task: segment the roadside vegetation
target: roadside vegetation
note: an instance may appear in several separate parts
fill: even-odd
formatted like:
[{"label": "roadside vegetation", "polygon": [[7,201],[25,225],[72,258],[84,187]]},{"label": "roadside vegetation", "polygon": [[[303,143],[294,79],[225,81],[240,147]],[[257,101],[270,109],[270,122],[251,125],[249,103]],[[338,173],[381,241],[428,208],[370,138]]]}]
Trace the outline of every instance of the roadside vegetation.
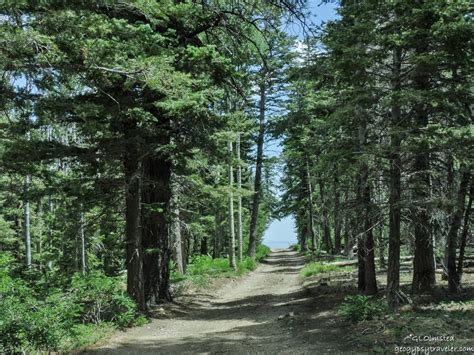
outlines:
[{"label": "roadside vegetation", "polygon": [[[77,273],[69,279],[61,278],[56,274],[41,275],[34,272],[24,272],[8,252],[0,255],[0,353],[29,353],[39,351],[68,351],[94,342],[116,330],[146,322],[146,318],[139,314],[136,304],[126,295],[124,277],[110,277],[98,272],[91,273],[85,276]],[[24,278],[15,277],[23,272]]]},{"label": "roadside vegetation", "polygon": [[270,252],[270,248],[264,245],[258,245],[256,252],[256,258],[244,257],[243,260],[237,262],[237,269],[236,271],[230,266],[227,258],[213,258],[208,255],[201,255],[195,256],[189,264],[184,275],[175,269],[171,274],[171,282],[175,285],[184,281],[195,288],[200,288],[207,287],[211,282],[217,278],[231,278],[240,276],[254,270],[257,266],[259,261],[265,258]]},{"label": "roadside vegetation", "polygon": [[341,267],[338,265],[322,262],[312,262],[305,265],[300,272],[301,277],[304,278],[309,277],[320,274],[324,274],[334,272],[346,272],[355,270],[353,267]]}]

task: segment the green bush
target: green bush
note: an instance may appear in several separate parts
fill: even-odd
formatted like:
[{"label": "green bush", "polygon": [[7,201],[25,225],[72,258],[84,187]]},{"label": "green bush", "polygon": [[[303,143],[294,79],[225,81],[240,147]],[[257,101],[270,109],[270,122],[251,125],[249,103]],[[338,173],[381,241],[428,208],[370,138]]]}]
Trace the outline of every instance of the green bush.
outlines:
[{"label": "green bush", "polygon": [[271,253],[271,249],[268,246],[261,244],[257,246],[256,253],[256,260],[259,261],[260,261],[266,257]]},{"label": "green bush", "polygon": [[74,275],[71,285],[71,292],[75,304],[79,305],[81,317],[84,323],[89,323],[98,324],[104,321],[115,323],[118,327],[125,327],[131,325],[137,315],[137,311],[135,303],[125,294],[124,285],[116,278],[106,276],[100,273],[92,273],[85,276],[78,274]]},{"label": "green bush", "polygon": [[56,292],[44,300],[39,300],[33,289],[22,279],[10,277],[13,260],[9,254],[0,256],[0,353],[32,352],[38,349],[49,351],[57,350],[60,343],[69,334],[69,330],[74,321],[74,316],[77,309],[72,302],[64,297],[60,299]]},{"label": "green bush", "polygon": [[344,301],[339,308],[339,314],[346,320],[354,322],[358,322],[362,321],[369,320],[380,317],[388,312],[388,307],[385,303],[380,300],[370,297],[362,295],[357,295],[355,296],[347,296]]},{"label": "green bush", "polygon": [[213,259],[211,256],[205,255],[201,255],[199,256],[195,256],[190,264],[188,265],[187,272],[188,275],[212,275],[229,272],[231,270],[228,259],[224,258],[217,258]]},{"label": "green bush", "polygon": [[[57,288],[53,288],[37,290],[21,278],[12,277],[14,260],[11,256],[6,253],[0,256],[0,353],[13,353],[47,351],[60,351],[76,344],[80,344],[97,337],[95,329],[103,329],[102,322],[109,324],[104,328],[123,327],[130,325],[137,319],[136,305],[124,292],[123,281],[97,273],[86,276],[76,275],[72,278],[71,287],[64,290]],[[42,288],[46,283],[39,283]]]},{"label": "green bush", "polygon": [[249,257],[244,257],[244,259],[238,262],[238,268],[239,274],[242,274],[248,271],[254,271],[257,265],[256,261]]},{"label": "green bush", "polygon": [[293,244],[291,245],[290,245],[289,249],[293,251],[298,251],[298,253],[301,249],[301,248],[300,244]]},{"label": "green bush", "polygon": [[319,262],[313,262],[304,266],[300,273],[300,274],[303,278],[305,277],[309,277],[318,274],[332,272],[334,271],[345,270],[340,267],[336,265],[327,264]]}]

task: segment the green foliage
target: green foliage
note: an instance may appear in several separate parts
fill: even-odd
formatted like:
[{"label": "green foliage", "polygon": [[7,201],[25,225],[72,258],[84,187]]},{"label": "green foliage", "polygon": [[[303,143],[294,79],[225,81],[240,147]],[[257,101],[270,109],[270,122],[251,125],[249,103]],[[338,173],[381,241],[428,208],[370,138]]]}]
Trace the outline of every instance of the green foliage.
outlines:
[{"label": "green foliage", "polygon": [[384,315],[388,312],[388,307],[386,303],[380,300],[375,298],[362,295],[357,295],[353,296],[347,296],[344,301],[339,308],[339,314],[346,320],[353,322],[357,322],[374,319]]},{"label": "green foliage", "polygon": [[78,274],[74,276],[70,288],[64,290],[56,289],[44,290],[40,293],[22,279],[11,276],[13,272],[11,268],[13,258],[6,253],[0,256],[0,352],[5,353],[13,352],[56,351],[69,344],[86,341],[84,332],[95,334],[96,325],[103,322],[108,322],[111,327],[124,327],[133,324],[137,316],[135,303],[123,293],[123,283],[116,278],[109,277],[96,273],[85,277]]},{"label": "green foliage", "polygon": [[195,256],[187,268],[186,274],[180,274],[174,270],[171,274],[171,282],[176,283],[187,280],[197,287],[205,287],[208,285],[212,278],[221,277],[233,277],[241,275],[254,270],[257,266],[257,262],[267,256],[270,252],[270,248],[263,245],[257,246],[257,256],[255,261],[249,257],[245,257],[241,260],[237,262],[237,273],[232,269],[227,258],[213,258],[207,255],[203,255]]},{"label": "green foliage", "polygon": [[298,253],[301,249],[301,248],[300,244],[294,244],[289,246],[290,250],[294,251],[298,251]]},{"label": "green foliage", "polygon": [[125,327],[129,325],[134,321],[137,312],[135,303],[126,295],[123,283],[116,278],[106,276],[100,273],[96,272],[85,276],[78,274],[74,275],[71,286],[71,291],[74,303],[80,306],[80,312],[83,323],[92,323],[97,324],[106,321],[115,323],[118,327]]},{"label": "green foliage", "polygon": [[346,268],[342,268],[336,265],[323,263],[319,262],[313,262],[304,266],[303,268],[300,272],[301,277],[306,278],[304,277],[308,277],[319,274],[332,272],[339,271],[343,271],[347,270]]},{"label": "green foliage", "polygon": [[256,251],[256,260],[259,261],[263,260],[266,257],[270,254],[271,250],[268,246],[261,244],[257,246]]}]

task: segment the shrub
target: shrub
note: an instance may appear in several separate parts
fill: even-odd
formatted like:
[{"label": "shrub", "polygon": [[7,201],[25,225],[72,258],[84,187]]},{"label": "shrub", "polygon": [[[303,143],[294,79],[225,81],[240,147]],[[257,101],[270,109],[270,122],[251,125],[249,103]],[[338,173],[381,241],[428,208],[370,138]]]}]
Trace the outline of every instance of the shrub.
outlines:
[{"label": "shrub", "polygon": [[336,265],[326,264],[318,262],[314,262],[308,264],[304,266],[300,273],[303,278],[312,276],[318,274],[331,272],[342,269],[340,267]]},{"label": "shrub", "polygon": [[298,251],[298,253],[301,249],[301,248],[300,244],[293,244],[291,245],[290,245],[289,249],[293,251]]},{"label": "shrub", "polygon": [[192,275],[213,275],[217,274],[231,271],[228,259],[224,258],[213,258],[207,255],[201,255],[199,256],[195,256],[190,264],[188,265],[187,274]]},{"label": "shrub", "polygon": [[0,256],[0,353],[6,353],[31,352],[37,349],[46,350],[57,350],[62,339],[68,336],[70,327],[73,323],[77,308],[65,297],[60,298],[56,293],[44,300],[39,300],[33,289],[28,286],[22,279],[10,277],[12,258],[7,254]]},{"label": "shrub", "polygon": [[106,276],[97,272],[84,276],[78,274],[74,275],[71,286],[71,290],[73,298],[75,304],[79,305],[81,317],[84,323],[91,323],[98,324],[104,321],[112,322],[120,327],[124,327],[132,324],[137,314],[136,304],[125,294],[124,285],[116,278]]},{"label": "shrub", "polygon": [[249,257],[245,257],[244,259],[238,262],[238,270],[240,274],[244,273],[248,271],[254,271],[257,265],[256,261]]},{"label": "shrub", "polygon": [[360,295],[354,296],[347,296],[344,301],[339,308],[339,314],[346,320],[354,322],[358,322],[362,321],[369,320],[380,317],[388,312],[388,307],[385,303],[380,300],[371,297]]},{"label": "shrub", "polygon": [[268,246],[261,244],[257,246],[256,253],[256,258],[254,258],[258,261],[260,261],[266,257],[271,253],[271,249]]}]

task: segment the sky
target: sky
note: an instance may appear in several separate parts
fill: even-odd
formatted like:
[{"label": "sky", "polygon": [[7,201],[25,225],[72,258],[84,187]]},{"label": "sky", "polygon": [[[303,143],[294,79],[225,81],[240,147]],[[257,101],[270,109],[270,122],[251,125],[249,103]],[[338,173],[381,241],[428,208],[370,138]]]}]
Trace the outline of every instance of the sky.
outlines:
[{"label": "sky", "polygon": [[[264,244],[272,248],[286,248],[292,244],[296,244],[297,240],[294,220],[291,215],[280,220],[276,220],[272,221],[269,227],[266,231],[263,238],[263,244]],[[336,16],[336,6],[335,2],[329,2],[326,4],[319,5],[320,1],[316,0],[309,0],[309,4],[308,9],[311,14],[311,24],[320,25],[324,22],[334,19]],[[266,143],[265,152],[267,156],[277,156],[281,153],[282,149],[278,141]],[[285,30],[291,35],[298,36],[299,39],[303,39],[303,34],[301,30],[301,26],[295,25],[290,25]],[[278,180],[282,177],[278,173],[274,178]],[[279,185],[279,181],[276,181],[276,185]]]}]

